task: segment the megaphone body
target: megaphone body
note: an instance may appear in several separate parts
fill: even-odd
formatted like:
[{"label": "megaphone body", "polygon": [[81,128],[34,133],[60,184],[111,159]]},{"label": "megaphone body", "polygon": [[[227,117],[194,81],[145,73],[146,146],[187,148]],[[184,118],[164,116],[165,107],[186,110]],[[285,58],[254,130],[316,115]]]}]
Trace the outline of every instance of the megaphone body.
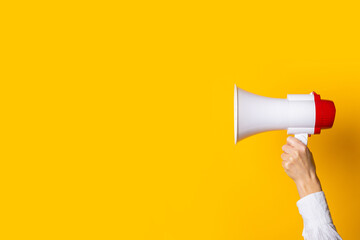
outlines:
[{"label": "megaphone body", "polygon": [[328,100],[322,100],[319,95],[314,92],[307,94],[288,94],[286,99],[276,98],[271,98],[257,95],[238,88],[235,84],[234,97],[234,122],[235,144],[241,140],[252,135],[262,132],[274,130],[287,130],[287,134],[293,134],[306,145],[309,135],[321,133],[321,129],[331,128],[333,124],[335,116],[335,106],[333,102]]}]

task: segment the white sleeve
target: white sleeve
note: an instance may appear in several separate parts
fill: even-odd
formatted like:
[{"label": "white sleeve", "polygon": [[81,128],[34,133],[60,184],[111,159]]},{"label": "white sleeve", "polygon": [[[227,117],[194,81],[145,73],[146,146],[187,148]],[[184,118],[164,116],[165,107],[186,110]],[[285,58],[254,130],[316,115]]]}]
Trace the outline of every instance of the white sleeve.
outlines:
[{"label": "white sleeve", "polygon": [[324,192],[320,192],[312,193],[302,198],[297,202],[297,206],[301,215],[303,219],[304,225],[302,236],[307,240],[343,240],[337,232],[332,220],[328,206],[326,200]]}]

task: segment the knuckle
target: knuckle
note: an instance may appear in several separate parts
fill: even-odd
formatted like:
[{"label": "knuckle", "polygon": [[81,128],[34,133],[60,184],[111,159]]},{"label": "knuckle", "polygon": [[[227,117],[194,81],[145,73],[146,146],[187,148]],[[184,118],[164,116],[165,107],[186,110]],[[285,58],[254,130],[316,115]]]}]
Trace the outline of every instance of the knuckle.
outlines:
[{"label": "knuckle", "polygon": [[291,162],[287,162],[284,168],[289,171],[289,169],[290,171],[293,165]]}]

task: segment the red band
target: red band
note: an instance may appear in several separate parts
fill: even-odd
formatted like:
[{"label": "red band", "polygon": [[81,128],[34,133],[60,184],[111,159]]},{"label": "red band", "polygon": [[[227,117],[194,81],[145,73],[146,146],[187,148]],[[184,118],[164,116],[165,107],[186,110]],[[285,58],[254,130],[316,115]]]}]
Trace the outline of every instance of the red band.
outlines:
[{"label": "red band", "polygon": [[335,117],[336,110],[333,101],[325,100],[321,100],[320,95],[319,95],[314,92],[313,92],[315,104],[316,117],[315,124],[314,134],[319,134],[321,131],[321,129],[331,128],[333,125]]}]

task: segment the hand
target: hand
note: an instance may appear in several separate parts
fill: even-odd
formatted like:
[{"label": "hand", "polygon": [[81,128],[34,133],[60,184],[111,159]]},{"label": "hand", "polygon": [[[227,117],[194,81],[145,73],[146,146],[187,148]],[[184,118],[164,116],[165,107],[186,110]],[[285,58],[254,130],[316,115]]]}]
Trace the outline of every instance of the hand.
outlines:
[{"label": "hand", "polygon": [[300,197],[301,198],[309,194],[321,191],[321,187],[320,182],[316,174],[316,169],[312,154],[306,145],[297,139],[293,137],[289,136],[287,139],[287,143],[281,149],[285,152],[281,155],[282,160],[283,158],[282,165],[288,176],[293,179],[297,187]]}]

